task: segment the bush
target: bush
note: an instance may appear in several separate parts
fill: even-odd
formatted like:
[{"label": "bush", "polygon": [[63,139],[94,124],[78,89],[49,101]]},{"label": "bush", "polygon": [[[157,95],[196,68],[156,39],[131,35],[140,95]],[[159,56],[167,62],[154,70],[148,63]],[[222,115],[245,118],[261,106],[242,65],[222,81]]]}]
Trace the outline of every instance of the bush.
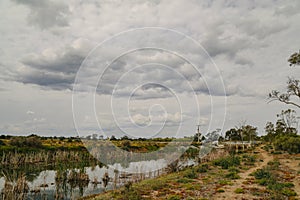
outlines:
[{"label": "bush", "polygon": [[267,179],[271,178],[271,173],[268,169],[264,168],[256,170],[253,174],[254,175],[256,179]]},{"label": "bush", "polygon": [[290,189],[286,188],[282,190],[282,194],[289,197],[294,196],[298,195],[297,194],[296,192]]},{"label": "bush", "polygon": [[180,183],[188,183],[193,182],[193,180],[186,178],[180,178],[182,179],[178,179],[177,182]]},{"label": "bush", "polygon": [[42,147],[42,143],[40,138],[36,136],[24,137],[20,136],[18,137],[14,137],[10,140],[10,144],[13,146],[20,147],[30,147],[37,148]]},{"label": "bush", "polygon": [[252,155],[251,155],[246,154],[242,156],[243,160],[245,163],[245,164],[249,165],[253,165],[254,164],[256,160],[256,156]]},{"label": "bush", "polygon": [[5,144],[1,139],[0,142],[0,146],[5,146]]},{"label": "bush", "polygon": [[234,192],[238,194],[244,193],[244,189],[240,188],[236,188]]},{"label": "bush", "polygon": [[[268,189],[272,191],[273,195],[271,198],[272,199],[285,199],[284,195],[289,197],[292,196],[296,196],[296,193],[292,190],[289,188],[294,187],[294,184],[289,182],[284,183],[280,182],[278,182],[276,178],[276,174],[272,173],[270,167],[268,168],[266,168],[260,169],[254,172],[253,174],[258,181],[259,184],[262,185],[267,186]],[[268,165],[270,165],[272,167],[275,166],[275,168],[278,167],[279,163],[278,161],[272,161],[274,162],[269,162]]]},{"label": "bush", "polygon": [[214,165],[221,166],[223,170],[224,169],[228,169],[229,167],[236,166],[240,165],[240,158],[236,156],[232,155],[233,156],[230,156],[223,158],[218,159],[213,162]]},{"label": "bush", "polygon": [[181,167],[181,165],[178,159],[177,159],[172,162],[173,163],[168,164],[167,169],[168,173],[178,172]]},{"label": "bush", "polygon": [[280,162],[277,160],[272,161],[268,162],[268,164],[270,168],[270,169],[275,170],[279,168]]},{"label": "bush", "polygon": [[238,179],[241,177],[235,172],[230,172],[224,176],[227,178],[232,179]]},{"label": "bush", "polygon": [[190,169],[186,171],[184,175],[185,178],[194,179],[198,177],[198,175],[195,171],[194,169]]},{"label": "bush", "polygon": [[235,167],[230,167],[228,170],[229,172],[238,173],[241,171],[237,168]]},{"label": "bush", "polygon": [[204,164],[200,165],[197,169],[197,172],[200,173],[204,173],[208,171],[209,169],[209,168],[208,164]]},{"label": "bush", "polygon": [[290,153],[300,153],[300,136],[296,135],[280,135],[275,139],[274,144],[276,150],[281,150],[286,151]]},{"label": "bush", "polygon": [[121,148],[126,151],[130,151],[129,150],[131,146],[131,144],[129,140],[124,140],[126,141],[123,141],[121,145],[122,145]]}]

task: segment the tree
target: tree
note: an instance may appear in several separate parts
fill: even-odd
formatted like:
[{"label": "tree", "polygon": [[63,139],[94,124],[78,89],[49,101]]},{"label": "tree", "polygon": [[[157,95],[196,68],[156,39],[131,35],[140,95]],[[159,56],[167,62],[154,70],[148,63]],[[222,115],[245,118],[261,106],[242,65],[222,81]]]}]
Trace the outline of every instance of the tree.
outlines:
[{"label": "tree", "polygon": [[213,142],[218,141],[219,137],[220,137],[220,133],[221,129],[217,129],[213,131],[208,133],[204,136],[205,138],[205,142]]},{"label": "tree", "polygon": [[245,125],[245,123],[242,123],[244,124],[237,127],[229,129],[231,130],[226,131],[225,135],[225,139],[227,140],[238,141],[249,141],[254,140],[257,136],[257,127],[254,127],[250,125]]},{"label": "tree", "polygon": [[280,114],[277,114],[277,118],[278,118],[275,124],[275,126],[272,122],[268,122],[266,125],[265,130],[267,134],[265,137],[266,140],[270,142],[275,140],[277,138],[275,137],[284,136],[292,136],[297,134],[297,127],[298,121],[296,116],[296,112],[293,110],[289,109],[287,110],[282,110]]},{"label": "tree", "polygon": [[288,61],[290,64],[290,66],[300,65],[300,49],[298,54],[297,52],[293,54],[292,54],[288,60]]},{"label": "tree", "polygon": [[280,114],[277,114],[277,117],[280,118],[288,129],[291,128],[292,128],[297,125],[297,122],[296,111],[291,109],[286,109],[288,110],[282,110]]},{"label": "tree", "polygon": [[[287,91],[284,93],[282,93],[276,90],[271,91],[269,94],[270,103],[272,101],[279,101],[289,105],[292,105],[296,107],[300,108],[300,80],[296,79],[292,77],[289,77],[287,83]],[[296,53],[292,54],[288,60],[288,61],[290,64],[290,66],[293,66],[300,65],[300,50],[299,53]]]},{"label": "tree", "polygon": [[229,129],[231,130],[226,131],[225,136],[225,138],[226,140],[239,141],[241,140],[241,136],[238,131],[237,129],[233,128]]},{"label": "tree", "polygon": [[254,127],[250,125],[245,125],[241,127],[240,130],[241,133],[244,141],[251,141],[255,139],[256,139],[257,135],[257,127]]},{"label": "tree", "polygon": [[117,139],[113,134],[110,139],[112,141],[118,140]]},{"label": "tree", "polygon": [[265,132],[267,133],[265,137],[264,136],[265,141],[272,142],[276,135],[275,127],[273,123],[271,122],[267,122],[265,128]]}]

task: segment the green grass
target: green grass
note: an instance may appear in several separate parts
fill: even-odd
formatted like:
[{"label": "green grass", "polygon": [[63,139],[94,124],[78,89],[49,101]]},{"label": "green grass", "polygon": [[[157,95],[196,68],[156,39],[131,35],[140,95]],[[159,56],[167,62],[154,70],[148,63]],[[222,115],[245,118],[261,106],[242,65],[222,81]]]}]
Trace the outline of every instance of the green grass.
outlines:
[{"label": "green grass", "polygon": [[217,159],[214,161],[213,160],[214,165],[219,166],[221,166],[223,170],[224,169],[228,169],[230,167],[235,166],[239,166],[240,164],[240,157],[233,155],[223,158]]},{"label": "green grass", "polygon": [[264,186],[266,186],[267,190],[271,193],[271,198],[278,199],[285,199],[288,197],[294,196],[296,195],[295,191],[291,189],[294,185],[293,183],[289,182],[284,182],[284,179],[280,179],[279,172],[278,172],[280,164],[281,163],[277,160],[272,160],[274,161],[269,162],[267,166],[261,169],[256,170],[252,175],[256,178],[258,184]]},{"label": "green grass", "polygon": [[237,194],[239,194],[244,193],[244,189],[240,188],[236,188],[234,192]]}]

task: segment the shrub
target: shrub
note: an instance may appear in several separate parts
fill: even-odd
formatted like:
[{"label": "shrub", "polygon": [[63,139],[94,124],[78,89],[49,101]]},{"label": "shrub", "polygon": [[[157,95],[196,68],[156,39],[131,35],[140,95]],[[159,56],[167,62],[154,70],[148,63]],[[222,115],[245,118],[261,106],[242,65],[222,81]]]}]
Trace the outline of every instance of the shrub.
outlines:
[{"label": "shrub", "polygon": [[229,172],[238,173],[241,171],[237,168],[235,167],[230,167],[228,170]]},{"label": "shrub", "polygon": [[42,143],[40,138],[36,136],[24,137],[20,136],[18,137],[14,137],[10,140],[10,144],[13,146],[20,147],[35,147],[37,148],[42,147]]},{"label": "shrub", "polygon": [[242,188],[236,188],[234,192],[238,194],[244,193],[244,189]]},{"label": "shrub", "polygon": [[224,176],[227,178],[232,179],[238,179],[241,177],[235,172],[230,172]]},{"label": "shrub", "polygon": [[208,171],[209,169],[209,168],[208,164],[204,164],[200,165],[197,169],[197,172],[200,173],[204,173]]},{"label": "shrub", "polygon": [[263,178],[258,181],[259,185],[266,186],[268,183],[268,179]]},{"label": "shrub", "polygon": [[256,160],[256,156],[252,155],[245,154],[244,156],[243,154],[243,160],[245,163],[245,164],[249,165],[253,165],[254,164]]},{"label": "shrub", "polygon": [[133,188],[132,183],[133,182],[129,182],[124,185],[125,186],[125,190],[122,191],[123,195],[123,199],[126,200],[140,200],[142,198],[140,193],[136,190]]},{"label": "shrub", "polygon": [[286,151],[290,153],[300,153],[300,136],[296,135],[281,135],[275,138],[274,145],[276,150],[282,150]]},{"label": "shrub", "polygon": [[181,167],[181,165],[178,159],[177,159],[172,162],[173,163],[168,164],[167,169],[168,173],[178,172]]},{"label": "shrub", "polygon": [[222,193],[226,191],[223,189],[218,189],[217,191],[218,193]]},{"label": "shrub", "polygon": [[254,175],[256,179],[263,179],[263,178],[267,179],[271,178],[271,173],[268,169],[264,168],[256,170],[253,174]]},{"label": "shrub", "polygon": [[194,179],[198,177],[198,175],[195,171],[194,169],[190,169],[186,171],[184,175],[185,178]]},{"label": "shrub", "polygon": [[186,178],[180,178],[182,179],[178,179],[177,182],[180,183],[188,183],[193,182],[193,180]]},{"label": "shrub", "polygon": [[0,146],[5,146],[5,144],[1,139],[0,142]]},{"label": "shrub", "polygon": [[129,150],[131,146],[131,144],[129,140],[126,140],[122,142],[122,144],[121,148],[124,150],[129,151]]},{"label": "shrub", "polygon": [[268,162],[268,164],[270,168],[270,169],[275,170],[279,168],[280,162],[277,160],[272,161]]},{"label": "shrub", "polygon": [[289,197],[294,196],[298,195],[297,194],[296,192],[290,189],[286,188],[282,190],[282,194]]},{"label": "shrub", "polygon": [[233,156],[230,156],[223,158],[218,159],[213,162],[214,165],[221,166],[223,170],[224,169],[227,169],[232,166],[236,166],[240,165],[240,158],[236,156],[232,155]]},{"label": "shrub", "polygon": [[232,182],[227,180],[220,180],[218,183],[222,185],[232,185]]}]

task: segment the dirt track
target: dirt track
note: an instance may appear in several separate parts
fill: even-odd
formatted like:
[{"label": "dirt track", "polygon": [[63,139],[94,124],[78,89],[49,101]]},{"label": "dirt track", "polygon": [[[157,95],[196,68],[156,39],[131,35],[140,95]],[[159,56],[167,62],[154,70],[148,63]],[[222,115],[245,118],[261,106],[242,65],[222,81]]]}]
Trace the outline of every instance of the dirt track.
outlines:
[{"label": "dirt track", "polygon": [[[220,193],[212,198],[217,200],[220,199],[248,199],[258,199],[258,197],[250,194],[237,194],[234,192],[236,188],[242,188],[246,186],[242,183],[248,180],[250,174],[258,169],[262,168],[262,167],[266,166],[269,161],[273,160],[273,156],[272,156],[266,152],[266,151],[259,148],[260,155],[260,159],[264,161],[260,162],[256,162],[256,166],[249,169],[241,173],[239,173],[239,175],[241,178],[234,181],[233,180],[233,185],[228,185],[223,187],[223,188],[225,191],[224,193]],[[261,186],[253,185],[247,185],[246,184],[247,188],[254,187],[259,187]]]}]

